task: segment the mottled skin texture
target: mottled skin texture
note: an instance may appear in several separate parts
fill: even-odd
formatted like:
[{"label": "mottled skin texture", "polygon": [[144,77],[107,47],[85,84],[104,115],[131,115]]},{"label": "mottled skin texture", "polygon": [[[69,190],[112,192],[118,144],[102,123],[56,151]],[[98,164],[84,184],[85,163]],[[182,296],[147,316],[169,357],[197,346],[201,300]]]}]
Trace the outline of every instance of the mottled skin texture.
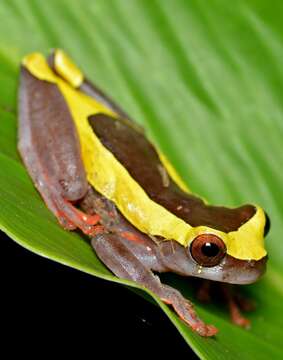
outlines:
[{"label": "mottled skin texture", "polygon": [[[78,228],[91,237],[91,244],[101,260],[113,273],[119,277],[135,281],[149,289],[157,295],[166,303],[171,305],[182,319],[194,330],[203,336],[212,336],[218,331],[214,326],[205,324],[196,314],[191,303],[175,289],[161,283],[159,277],[153,272],[174,272],[184,276],[191,276],[228,283],[244,284],[254,282],[264,272],[266,259],[255,261],[237,260],[226,254],[218,265],[211,267],[200,267],[192,257],[189,248],[185,248],[174,241],[167,241],[149,236],[140,232],[124,218],[113,203],[99,194],[88,185],[82,163],[79,142],[69,110],[57,86],[37,79],[22,67],[19,97],[19,151],[31,177],[49,209],[54,213],[63,227],[70,230]],[[157,201],[167,201],[167,207],[174,207],[176,199],[182,202],[182,213],[186,220],[202,225],[210,225],[223,230],[235,229],[250,218],[254,212],[254,208],[249,205],[236,209],[228,210],[222,207],[208,207],[199,199],[181,192],[172,181],[165,185],[155,170],[146,174],[153,180],[162,182],[154,187],[162,186],[167,188],[150,195]],[[123,156],[123,146],[118,146],[121,141],[127,142],[127,135],[132,136],[134,131],[138,131],[141,138],[140,146],[134,158],[120,159],[124,165],[130,166],[135,177],[138,173],[140,183],[147,187],[143,173],[135,162],[143,154],[140,150],[144,147],[152,151],[151,146],[143,136],[138,127],[129,125],[129,117],[106,96],[86,79],[81,86],[80,90],[97,99],[126,119],[118,133],[111,132],[117,141],[115,150],[113,143],[109,145],[118,158]],[[233,321],[242,326],[247,326],[247,320],[242,317],[234,298],[229,290],[223,290],[229,306]],[[107,127],[114,125],[106,119],[104,127],[96,128],[94,119],[90,119],[91,124],[105,144],[111,140],[103,130]],[[201,297],[208,298],[208,286],[206,286]],[[53,64],[52,59],[48,63]]]}]

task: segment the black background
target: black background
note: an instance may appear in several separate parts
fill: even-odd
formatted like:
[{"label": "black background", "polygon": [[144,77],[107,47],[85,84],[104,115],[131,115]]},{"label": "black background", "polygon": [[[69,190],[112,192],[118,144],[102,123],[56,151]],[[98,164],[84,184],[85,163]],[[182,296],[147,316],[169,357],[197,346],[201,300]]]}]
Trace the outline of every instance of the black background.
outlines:
[{"label": "black background", "polygon": [[[165,356],[173,353],[176,357],[184,356],[188,359],[198,359],[190,349],[178,332],[159,308],[122,286],[102,280],[44,258],[32,253],[20,246],[0,232],[1,276],[1,322],[1,358],[11,358],[14,352],[19,352],[23,356],[65,356],[86,356],[97,359],[97,352],[105,356],[125,357]],[[2,356],[7,351],[10,356]]]}]

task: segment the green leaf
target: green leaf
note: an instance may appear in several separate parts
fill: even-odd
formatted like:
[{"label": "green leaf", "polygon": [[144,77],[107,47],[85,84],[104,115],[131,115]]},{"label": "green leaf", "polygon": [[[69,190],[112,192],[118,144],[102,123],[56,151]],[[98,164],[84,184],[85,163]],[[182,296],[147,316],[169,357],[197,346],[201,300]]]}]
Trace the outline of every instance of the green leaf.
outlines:
[{"label": "green leaf", "polygon": [[[283,3],[275,0],[271,4],[263,0],[238,0],[231,2],[224,0],[147,0],[78,1],[74,0],[1,0],[0,5],[0,183],[0,227],[14,240],[34,252],[67,265],[109,280],[129,284],[112,276],[96,257],[87,242],[77,234],[64,232],[59,226],[40,198],[19,159],[16,149],[16,96],[19,63],[23,55],[33,51],[47,52],[51,47],[60,47],[66,50],[84,70],[92,80],[107,92],[139,122],[143,123],[194,191],[213,203],[235,206],[245,202],[259,203],[266,209],[272,220],[272,229],[267,241],[269,256],[268,270],[264,279],[257,284],[245,287],[245,293],[257,300],[258,309],[250,315],[253,327],[247,331],[232,325],[225,310],[213,305],[205,306],[197,303],[197,310],[204,320],[217,326],[220,331],[215,339],[204,339],[195,334],[177,318],[170,309],[155,298],[187,342],[202,359],[282,359],[283,297],[283,243],[281,239],[283,204],[282,188],[283,180],[283,153],[282,149],[283,127],[283,72],[282,68],[283,50]],[[187,281],[170,275],[166,279],[190,298]]]}]

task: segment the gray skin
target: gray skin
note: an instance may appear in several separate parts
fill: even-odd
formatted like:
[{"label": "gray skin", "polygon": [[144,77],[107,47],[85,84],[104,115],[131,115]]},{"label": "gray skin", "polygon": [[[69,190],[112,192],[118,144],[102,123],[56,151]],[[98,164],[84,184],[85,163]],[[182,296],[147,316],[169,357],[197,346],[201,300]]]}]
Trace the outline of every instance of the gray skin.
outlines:
[{"label": "gray skin", "polygon": [[[216,334],[217,330],[214,326],[205,324],[195,313],[192,303],[183,297],[179,291],[167,285],[161,283],[159,277],[153,272],[174,272],[183,276],[191,276],[220,282],[238,284],[246,284],[255,282],[263,273],[265,269],[266,258],[259,261],[248,261],[238,260],[226,254],[218,265],[211,267],[202,267],[198,265],[191,255],[189,248],[185,248],[174,241],[160,241],[139,231],[122,216],[113,203],[99,194],[88,185],[81,157],[79,142],[70,112],[62,95],[56,85],[40,80],[31,75],[27,69],[22,68],[19,98],[19,151],[33,181],[48,207],[55,215],[63,227],[69,230],[79,228],[85,233],[91,236],[91,245],[102,262],[118,277],[134,281],[152,291],[166,303],[171,305],[181,318],[194,330],[203,336],[212,336]],[[103,93],[88,82],[81,86],[80,90],[97,99],[103,98],[103,103],[107,105],[112,109],[118,107],[107,97],[103,97]],[[96,225],[99,218],[99,232]]]}]

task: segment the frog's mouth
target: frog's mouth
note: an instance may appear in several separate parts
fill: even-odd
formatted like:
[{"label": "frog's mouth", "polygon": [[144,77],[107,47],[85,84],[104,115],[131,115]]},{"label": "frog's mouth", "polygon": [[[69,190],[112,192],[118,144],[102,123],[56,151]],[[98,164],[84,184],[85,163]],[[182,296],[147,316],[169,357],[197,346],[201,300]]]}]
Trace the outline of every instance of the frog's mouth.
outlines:
[{"label": "frog's mouth", "polygon": [[256,282],[265,272],[266,268],[267,256],[266,256],[259,260],[241,260],[231,257],[233,256],[226,255],[222,265],[222,273],[223,281],[228,283],[239,284],[250,284]]},{"label": "frog's mouth", "polygon": [[227,254],[223,259],[219,265],[212,267],[203,267],[197,270],[194,276],[203,278],[211,280],[234,284],[250,284],[256,282],[265,272],[266,268],[267,256],[266,256],[259,260],[243,260],[237,259]]}]

